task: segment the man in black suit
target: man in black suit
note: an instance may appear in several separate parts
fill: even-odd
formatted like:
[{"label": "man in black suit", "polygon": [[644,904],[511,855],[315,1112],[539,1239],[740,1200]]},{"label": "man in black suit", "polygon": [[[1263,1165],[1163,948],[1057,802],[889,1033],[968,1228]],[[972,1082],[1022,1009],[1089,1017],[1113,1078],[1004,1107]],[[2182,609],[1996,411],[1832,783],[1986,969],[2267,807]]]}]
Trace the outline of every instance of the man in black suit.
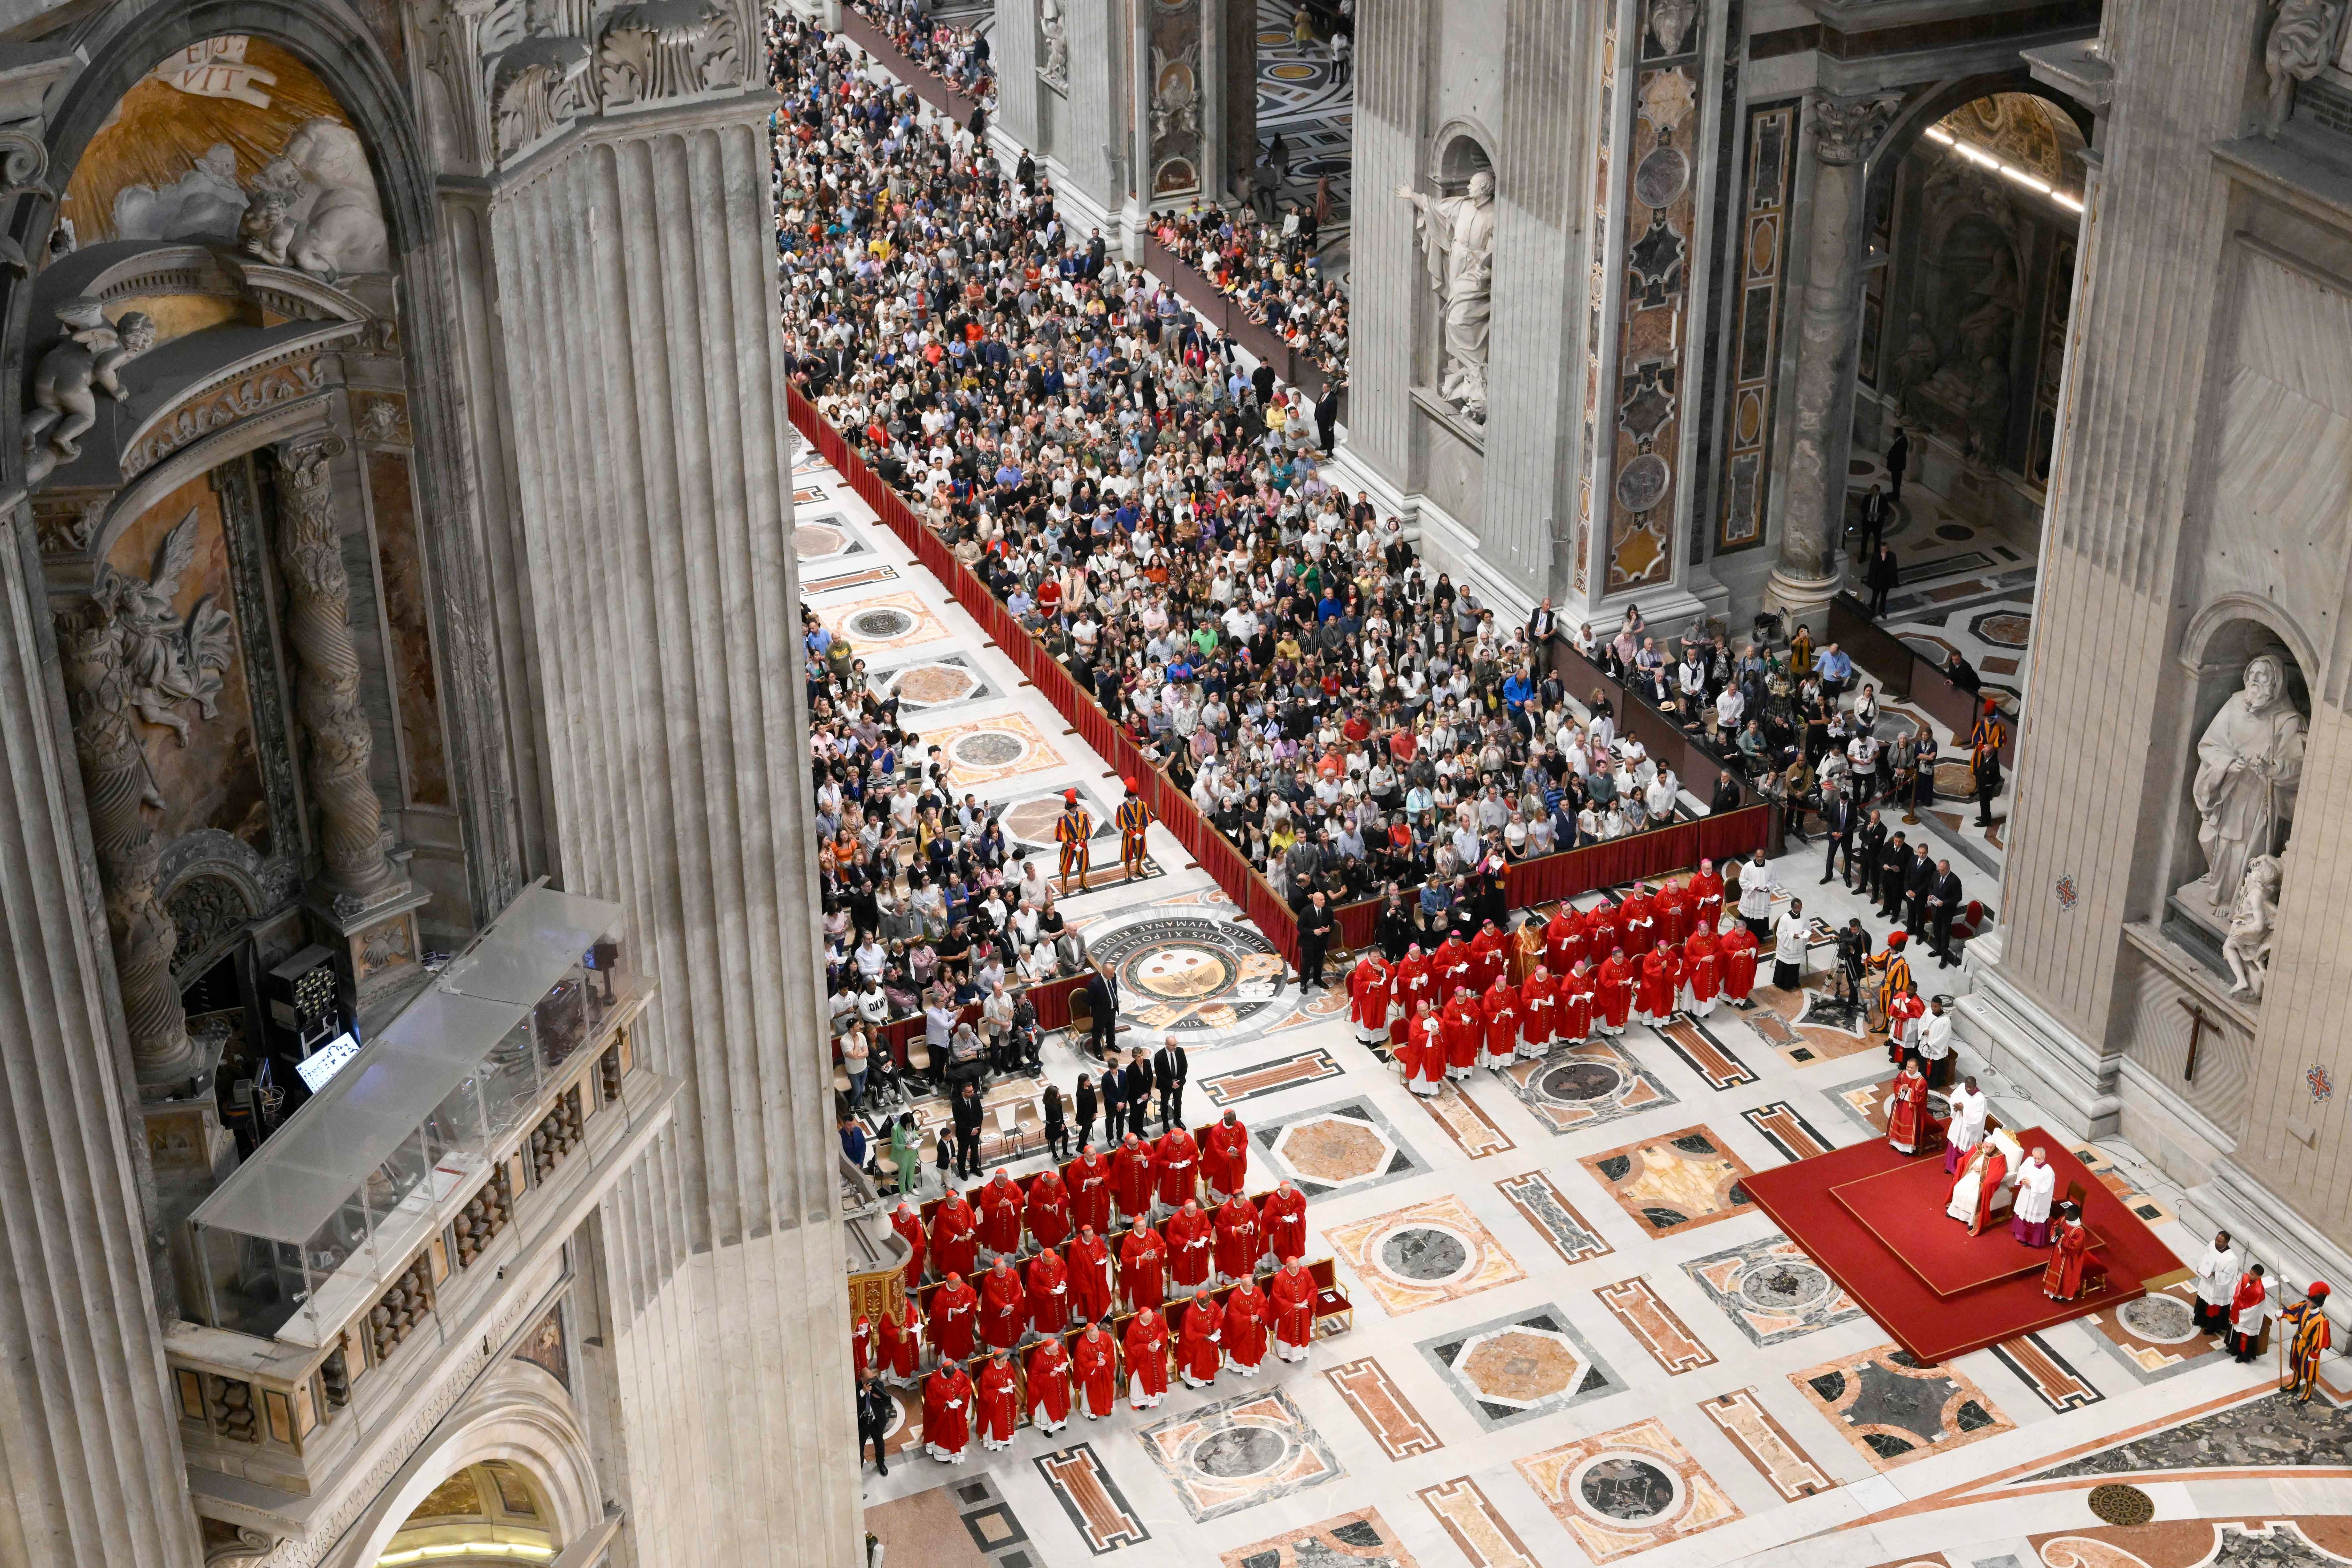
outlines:
[{"label": "man in black suit", "polygon": [[1164,1037],[1162,1045],[1152,1059],[1152,1076],[1160,1097],[1160,1126],[1163,1133],[1182,1122],[1181,1100],[1189,1072],[1187,1054],[1171,1033]]},{"label": "man in black suit", "polygon": [[887,1467],[884,1446],[894,1403],[872,1373],[868,1372],[861,1381],[856,1395],[856,1410],[859,1440],[858,1454],[862,1470],[866,1445],[870,1442],[873,1447],[877,1474],[887,1476]]},{"label": "man in black suit", "polygon": [[1972,696],[1980,695],[1982,684],[1980,675],[1959,649],[1954,648],[1949,653],[1942,669],[1943,674],[1956,687]]},{"label": "man in black suit", "polygon": [[1861,503],[1857,555],[1865,560],[1871,559],[1883,536],[1888,515],[1888,503],[1882,486],[1874,484]]},{"label": "man in black suit", "polygon": [[1092,1030],[1089,1045],[1094,1054],[1108,1063],[1115,1045],[1118,1006],[1118,997],[1115,980],[1099,968],[1090,965],[1081,985],[1090,1006]]},{"label": "man in black suit", "polygon": [[1822,883],[1828,884],[1836,873],[1838,857],[1843,852],[1845,858],[1844,877],[1850,886],[1854,868],[1854,838],[1857,823],[1855,809],[1832,781],[1822,787],[1821,811],[1828,844]]},{"label": "man in black suit", "polygon": [[1885,855],[1889,829],[1883,820],[1879,811],[1872,809],[1858,833],[1860,851],[1859,864],[1849,856],[1847,886],[1861,889],[1866,898],[1874,897],[1881,866]]},{"label": "man in black suit", "polygon": [[1913,852],[1904,833],[1897,829],[1894,834],[1882,860],[1876,888],[1865,890],[1874,899],[1880,916],[1892,920],[1901,919],[1903,895],[1907,885],[1912,865]]},{"label": "man in black suit", "polygon": [[1910,445],[1906,433],[1898,426],[1887,448],[1885,458],[1891,480],[1890,504],[1899,502],[1904,476],[1907,466]]},{"label": "man in black suit", "polygon": [[1870,614],[1874,619],[1885,618],[1889,596],[1899,581],[1898,564],[1891,546],[1882,542],[1869,559],[1864,574],[1864,584],[1871,593]]},{"label": "man in black suit", "polygon": [[1904,890],[1905,913],[1908,930],[1915,934],[1915,940],[1924,940],[1927,932],[1929,911],[1928,903],[1936,876],[1935,865],[1927,855],[1924,845],[1916,852],[1906,874]]},{"label": "man in black suit", "polygon": [[983,1108],[975,1084],[966,1080],[961,1087],[951,1103],[952,1129],[954,1136],[957,1174],[961,1177],[975,1178],[981,1175],[980,1142]]},{"label": "man in black suit", "polygon": [[1310,893],[1305,909],[1301,911],[1297,929],[1300,947],[1299,961],[1299,984],[1302,996],[1308,986],[1325,987],[1324,968],[1329,944],[1336,928],[1336,913],[1328,901],[1326,893],[1319,888]]},{"label": "man in black suit", "polygon": [[1952,870],[1949,859],[1937,861],[1934,877],[1927,899],[1927,923],[1932,949],[1937,953],[1940,967],[1948,967],[1958,962],[1951,949],[1951,929],[1957,912],[1964,900],[1961,881]]},{"label": "man in black suit", "polygon": [[1129,1060],[1124,1070],[1124,1082],[1129,1119],[1129,1131],[1139,1138],[1149,1138],[1148,1120],[1153,1080],[1152,1071],[1140,1046],[1130,1051]]},{"label": "man in black suit", "polygon": [[1099,228],[1095,228],[1086,248],[1085,277],[1090,280],[1100,278],[1106,260],[1107,247]]}]

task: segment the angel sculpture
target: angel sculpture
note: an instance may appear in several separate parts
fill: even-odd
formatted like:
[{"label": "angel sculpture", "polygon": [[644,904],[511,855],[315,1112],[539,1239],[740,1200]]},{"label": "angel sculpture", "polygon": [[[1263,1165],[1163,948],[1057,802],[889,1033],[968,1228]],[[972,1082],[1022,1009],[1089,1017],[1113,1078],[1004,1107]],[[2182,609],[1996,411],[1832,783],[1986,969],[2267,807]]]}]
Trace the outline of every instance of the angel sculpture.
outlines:
[{"label": "angel sculpture", "polygon": [[233,617],[206,595],[198,598],[184,621],[173,607],[183,576],[194,561],[198,513],[193,508],[159,545],[151,577],[142,581],[101,564],[92,587],[92,597],[110,609],[122,633],[130,704],[143,721],[173,730],[183,746],[188,743],[190,721],[175,710],[183,701],[194,700],[203,718],[214,718],[223,677],[234,656]]}]

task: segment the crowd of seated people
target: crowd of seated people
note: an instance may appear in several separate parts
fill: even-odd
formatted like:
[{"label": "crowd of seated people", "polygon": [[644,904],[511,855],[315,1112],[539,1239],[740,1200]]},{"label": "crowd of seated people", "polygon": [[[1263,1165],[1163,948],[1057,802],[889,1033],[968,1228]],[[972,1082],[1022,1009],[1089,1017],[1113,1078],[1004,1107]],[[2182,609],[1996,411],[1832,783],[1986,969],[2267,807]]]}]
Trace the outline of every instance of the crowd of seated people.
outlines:
[{"label": "crowd of seated people", "polygon": [[1393,883],[1447,910],[1454,885],[1517,859],[1640,832],[1673,819],[1681,782],[1618,731],[1607,704],[1580,711],[1526,626],[1501,625],[1472,591],[1417,561],[1397,521],[1328,483],[1320,444],[1260,366],[1254,373],[1151,282],[1059,224],[1049,181],[1003,173],[983,142],[922,114],[911,93],[860,71],[846,45],[786,18],[774,42],[783,99],[777,161],[784,311],[795,379],[829,422],[1297,907],[1317,889],[1346,899]]},{"label": "crowd of seated people", "polygon": [[1196,201],[1189,209],[1153,215],[1152,230],[1159,242],[1201,272],[1214,286],[1238,301],[1251,319],[1265,325],[1295,350],[1307,355],[1336,384],[1344,381],[1349,355],[1348,300],[1337,280],[1325,279],[1317,252],[1319,227],[1311,209],[1294,203],[1278,222],[1263,222],[1245,211],[1203,208]]},{"label": "crowd of seated people", "polygon": [[876,25],[908,59],[929,70],[967,96],[984,102],[992,99],[995,85],[988,39],[977,28],[948,26],[932,20],[930,0],[847,0],[853,8]]}]

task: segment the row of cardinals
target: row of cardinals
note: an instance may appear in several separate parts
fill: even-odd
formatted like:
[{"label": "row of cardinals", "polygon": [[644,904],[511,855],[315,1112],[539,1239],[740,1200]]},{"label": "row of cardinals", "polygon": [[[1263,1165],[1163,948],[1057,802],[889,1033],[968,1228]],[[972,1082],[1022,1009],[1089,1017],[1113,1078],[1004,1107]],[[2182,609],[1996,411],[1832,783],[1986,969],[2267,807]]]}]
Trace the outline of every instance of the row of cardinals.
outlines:
[{"label": "row of cardinals", "polygon": [[[972,1274],[980,1256],[1055,1249],[1089,1231],[1105,1237],[1114,1234],[1114,1215],[1128,1226],[1149,1221],[1155,1213],[1178,1215],[1205,1194],[1211,1205],[1224,1205],[1241,1192],[1246,1177],[1248,1139],[1245,1126],[1230,1111],[1199,1131],[1175,1127],[1152,1142],[1130,1134],[1107,1156],[1089,1145],[1066,1164],[1015,1180],[1003,1169],[969,1194],[954,1191],[920,1207],[902,1202],[891,1215],[892,1225],[912,1247],[907,1281],[911,1289],[930,1275]],[[1305,1197],[1286,1181],[1255,1216],[1278,1237],[1293,1222],[1302,1242]]]},{"label": "row of cardinals", "polygon": [[[1006,1447],[1024,1415],[1047,1435],[1059,1430],[1076,1413],[1096,1420],[1110,1414],[1122,1392],[1137,1410],[1156,1406],[1167,1394],[1172,1374],[1193,1387],[1209,1387],[1223,1370],[1255,1378],[1270,1351],[1285,1362],[1303,1360],[1311,1341],[1321,1284],[1295,1256],[1261,1285],[1247,1276],[1219,1291],[1199,1290],[1164,1313],[1148,1303],[1133,1312],[1120,1331],[1098,1316],[1074,1334],[1049,1333],[1018,1354],[1006,1345],[975,1361],[944,1356],[922,1382],[922,1440],[930,1457],[949,1463],[965,1458],[975,1436],[988,1450]],[[870,1346],[862,1317],[854,1342],[859,1377],[874,1366],[896,1382],[912,1386],[919,1357],[920,1321],[910,1298],[905,1326],[885,1314]]]}]

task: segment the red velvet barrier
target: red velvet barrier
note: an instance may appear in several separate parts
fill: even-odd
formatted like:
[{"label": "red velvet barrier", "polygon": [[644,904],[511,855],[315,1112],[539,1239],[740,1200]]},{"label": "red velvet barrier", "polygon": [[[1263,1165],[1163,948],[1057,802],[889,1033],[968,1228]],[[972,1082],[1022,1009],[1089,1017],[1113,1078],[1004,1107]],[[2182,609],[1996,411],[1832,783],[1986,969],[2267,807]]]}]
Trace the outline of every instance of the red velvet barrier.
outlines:
[{"label": "red velvet barrier", "polygon": [[[1512,910],[1541,906],[1583,892],[1669,873],[1707,858],[1722,862],[1741,858],[1770,842],[1772,807],[1767,804],[1511,864],[1506,884],[1506,905]],[[1339,912],[1339,942],[1355,949],[1370,943],[1382,899],[1344,906]]]},{"label": "red velvet barrier", "polygon": [[[1202,817],[1188,795],[1173,784],[1052,656],[1021,627],[989,590],[915,514],[897,493],[864,463],[797,387],[788,388],[788,410],[793,424],[972,618],[1044,697],[1118,774],[1133,780],[1155,816],[1282,954],[1295,966],[1297,955],[1297,922],[1288,909],[1230,842]],[[903,1058],[904,1034],[896,1034],[892,1045]]]}]

